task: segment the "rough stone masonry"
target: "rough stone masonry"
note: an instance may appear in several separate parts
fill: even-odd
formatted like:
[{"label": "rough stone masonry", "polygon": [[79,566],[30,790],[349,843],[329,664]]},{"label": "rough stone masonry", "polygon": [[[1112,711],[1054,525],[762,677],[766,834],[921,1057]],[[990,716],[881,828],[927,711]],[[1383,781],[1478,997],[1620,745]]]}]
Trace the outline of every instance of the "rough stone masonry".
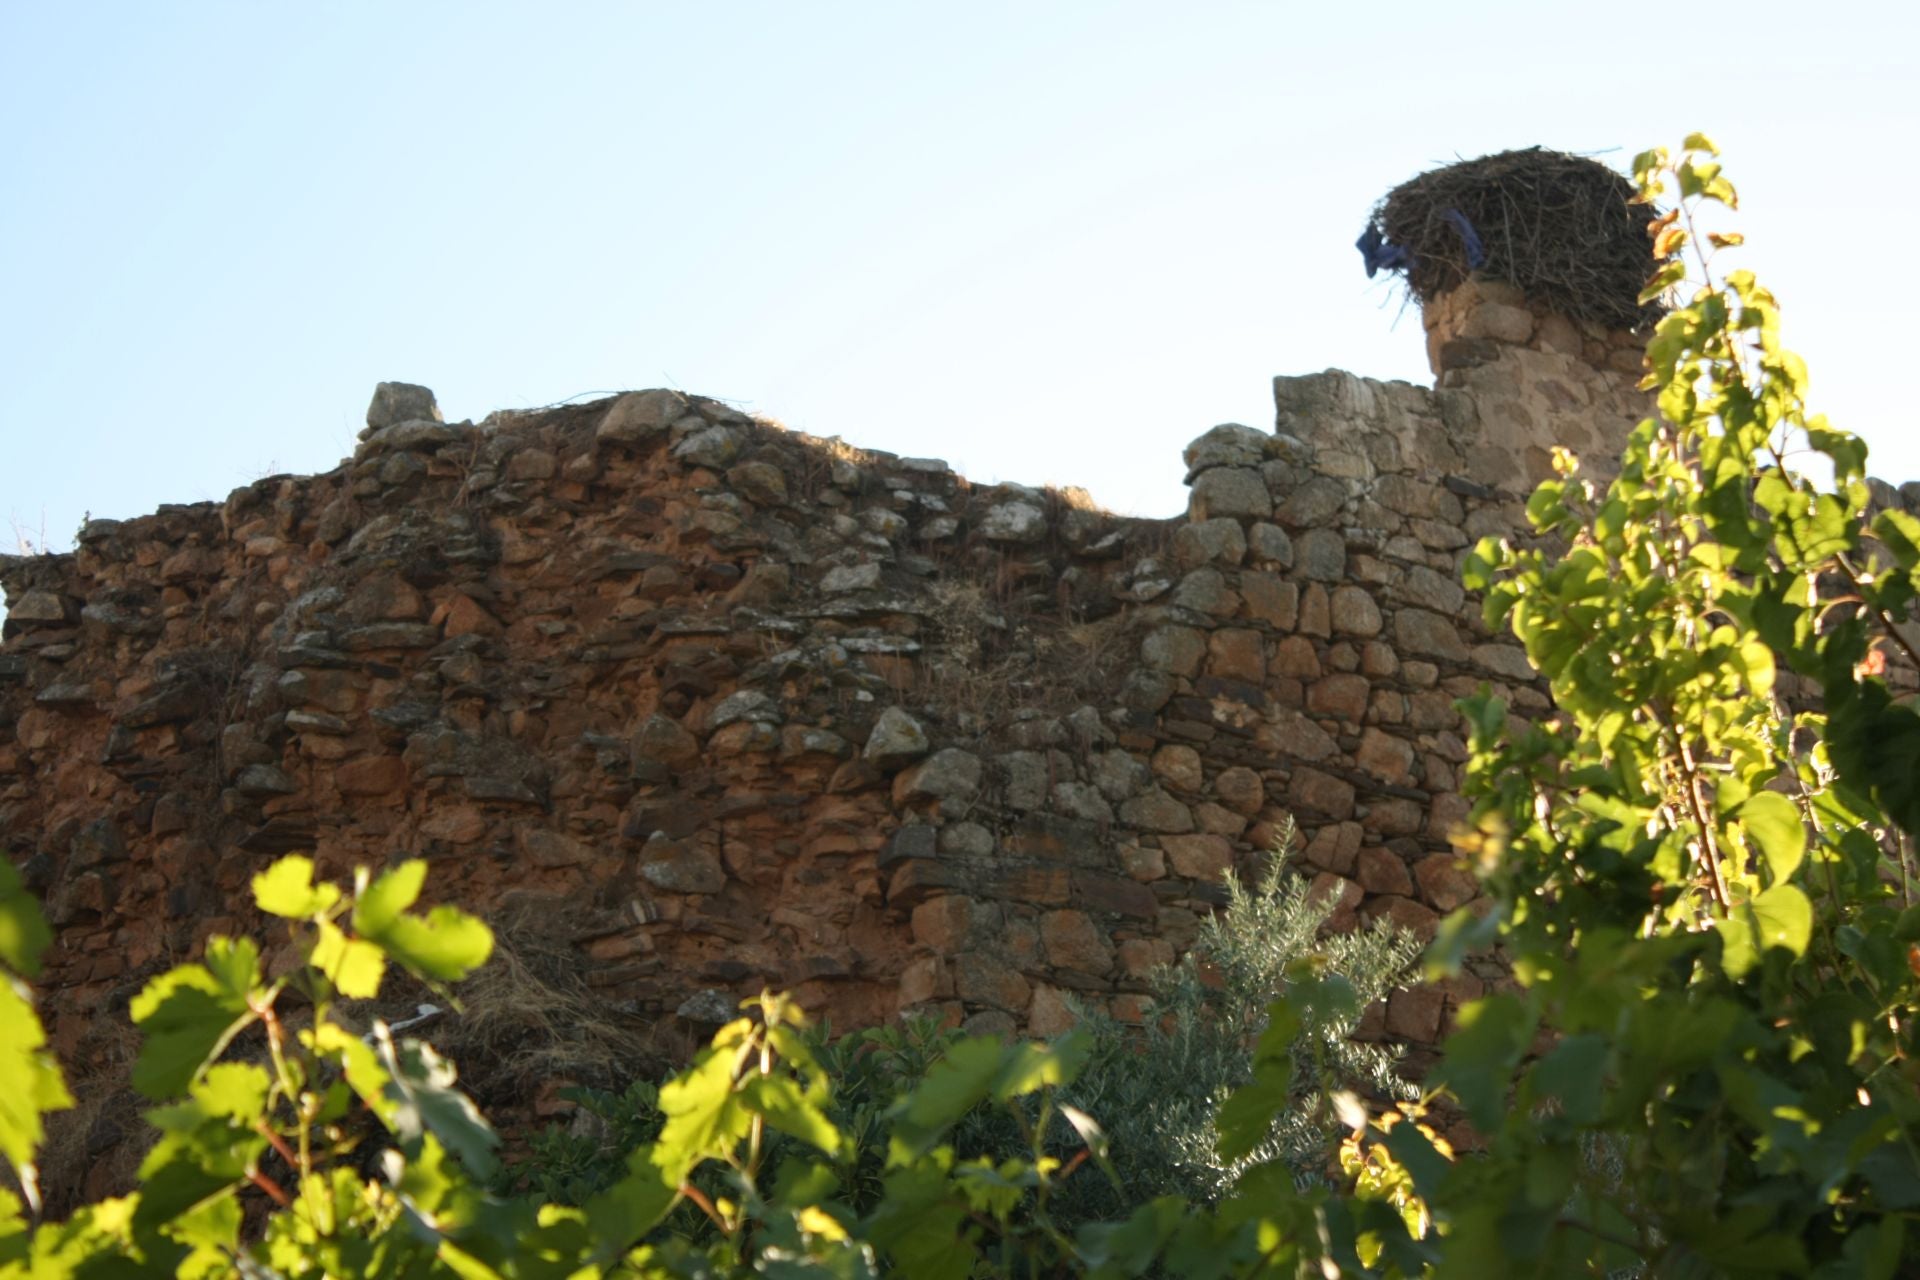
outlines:
[{"label": "rough stone masonry", "polygon": [[[712,400],[656,389],[577,406],[448,425],[425,389],[383,383],[354,456],[326,475],[267,477],[215,502],[87,525],[73,554],[0,560],[9,607],[0,659],[0,835],[59,930],[40,989],[55,1044],[83,1096],[124,1080],[126,1002],[147,979],[226,932],[283,940],[249,910],[248,879],[284,851],[311,851],[326,875],[425,856],[431,893],[484,914],[538,919],[613,1015],[652,1027],[701,1022],[766,984],[790,989],[841,1028],[923,1009],[983,1031],[1051,1033],[1072,1019],[1067,996],[1139,1019],[1146,973],[1183,951],[1229,872],[1255,868],[1290,815],[1300,826],[1295,862],[1338,902],[1335,926],[1384,917],[1421,933],[1478,891],[1448,847],[1465,747],[1453,701],[1487,682],[1526,715],[1547,705],[1520,648],[1485,629],[1457,574],[1460,553],[1481,535],[1522,531],[1524,496],[1561,442],[1603,461],[1642,412],[1635,338],[1583,330],[1495,285],[1475,281],[1427,308],[1436,390],[1333,373],[1275,379],[1276,427],[1216,426],[1184,451],[1191,509],[1172,522],[1112,517],[1072,491],[974,486],[938,461],[895,457],[783,431]],[[1402,993],[1371,1013],[1363,1033],[1430,1047],[1492,971]]]}]

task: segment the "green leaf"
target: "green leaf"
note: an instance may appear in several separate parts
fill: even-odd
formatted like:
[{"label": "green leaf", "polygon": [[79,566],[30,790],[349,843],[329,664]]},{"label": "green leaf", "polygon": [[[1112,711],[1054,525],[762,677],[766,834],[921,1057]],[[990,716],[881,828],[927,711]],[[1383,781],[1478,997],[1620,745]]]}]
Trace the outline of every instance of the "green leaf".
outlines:
[{"label": "green leaf", "polygon": [[210,940],[203,964],[181,966],[150,981],[130,1004],[131,1019],[142,1029],[144,1040],[132,1074],[133,1087],[150,1098],[163,1099],[183,1095],[202,1066],[220,1051],[231,1037],[256,1018],[248,1004],[259,985],[258,948],[249,940],[235,941],[218,937]]},{"label": "green leaf", "polygon": [[[363,936],[372,936],[382,932],[417,900],[424,884],[427,868],[424,860],[412,859],[383,874],[369,886],[363,884],[357,889],[352,921],[354,931]],[[364,880],[365,874],[363,870],[357,878]]]},{"label": "green leaf", "polygon": [[1666,262],[1656,271],[1639,293],[1638,302],[1643,305],[1659,301],[1686,279],[1686,267],[1684,261],[1676,258]]},{"label": "green leaf", "polygon": [[301,1032],[302,1041],[311,1051],[339,1061],[348,1086],[361,1101],[385,1123],[392,1127],[394,1106],[388,1092],[391,1076],[381,1064],[379,1057],[366,1041],[329,1020],[313,1030]]},{"label": "green leaf", "polygon": [[1085,1033],[1070,1033],[1051,1045],[1031,1041],[1009,1046],[990,1089],[990,1094],[996,1101],[1006,1101],[1049,1087],[1071,1083],[1091,1052],[1093,1042]]},{"label": "green leaf", "polygon": [[669,1181],[677,1185],[701,1161],[727,1153],[750,1132],[752,1115],[736,1095],[735,1078],[742,1066],[743,1047],[752,1025],[743,1019],[724,1027],[686,1070],[660,1088],[658,1105],[666,1120],[654,1149],[654,1158]]},{"label": "green leaf", "polygon": [[1905,1224],[1898,1215],[1886,1214],[1870,1225],[1862,1225],[1848,1236],[1842,1251],[1854,1275],[1866,1280],[1891,1280],[1897,1273],[1903,1254]]},{"label": "green leaf", "polygon": [[1807,833],[1800,810],[1789,798],[1776,792],[1763,791],[1747,799],[1734,813],[1741,822],[1749,843],[1760,855],[1769,870],[1769,883],[1777,885],[1785,882],[1803,861],[1807,845]]},{"label": "green leaf", "polygon": [[23,987],[0,977],[0,1156],[30,1179],[36,1151],[44,1136],[43,1114],[72,1107],[73,1101],[66,1089],[57,1062],[45,1050],[46,1036]]},{"label": "green leaf", "polygon": [[1536,1015],[1518,998],[1508,995],[1493,995],[1467,1004],[1458,1012],[1456,1030],[1445,1042],[1442,1061],[1434,1068],[1434,1081],[1450,1087],[1475,1125],[1488,1133],[1498,1128],[1507,1104],[1507,1087],[1538,1026]]},{"label": "green leaf", "polygon": [[1875,536],[1892,552],[1901,568],[1910,570],[1920,563],[1920,520],[1903,511],[1885,509],[1875,517],[1872,528]]},{"label": "green leaf", "polygon": [[289,919],[305,919],[324,914],[338,902],[340,895],[338,887],[329,883],[316,886],[313,882],[313,863],[308,857],[290,854],[253,878],[252,885],[257,904],[268,913]]},{"label": "green leaf", "polygon": [[623,1256],[629,1248],[657,1224],[676,1200],[679,1177],[668,1178],[653,1146],[641,1146],[627,1156],[627,1174],[604,1192],[591,1198],[583,1207],[592,1236],[599,1244],[598,1256],[609,1261]]},{"label": "green leaf", "polygon": [[1293,1071],[1291,1057],[1266,1059],[1255,1066],[1252,1081],[1235,1090],[1218,1109],[1216,1120],[1218,1132],[1217,1150],[1222,1159],[1230,1162],[1244,1158],[1268,1138],[1277,1117],[1290,1109],[1293,1103]]},{"label": "green leaf", "polygon": [[1422,1195],[1433,1196],[1452,1167],[1451,1162],[1434,1145],[1432,1141],[1417,1125],[1402,1122],[1383,1134],[1380,1141],[1412,1177],[1415,1187]]},{"label": "green leaf", "polygon": [[248,1121],[264,1116],[271,1081],[263,1067],[249,1063],[219,1063],[209,1068],[202,1079],[193,1086],[192,1096],[208,1115],[233,1118]]},{"label": "green leaf", "polygon": [[1531,1080],[1538,1093],[1559,1099],[1562,1112],[1576,1125],[1587,1125],[1599,1119],[1602,1099],[1602,1086],[1610,1053],[1610,1043],[1607,1037],[1595,1033],[1566,1036],[1532,1068]]},{"label": "green leaf", "polygon": [[1723,941],[1722,965],[1728,977],[1738,980],[1751,971],[1766,951],[1774,947],[1783,947],[1797,957],[1804,954],[1811,935],[1812,923],[1811,903],[1803,891],[1793,884],[1777,884],[1747,903],[1736,906],[1728,915],[1715,923]]},{"label": "green leaf", "polygon": [[322,922],[319,927],[319,937],[311,954],[310,963],[326,976],[340,994],[357,999],[373,998],[378,992],[384,975],[385,955],[379,946],[363,941],[349,938],[332,922]]},{"label": "green leaf", "polygon": [[402,913],[376,932],[355,927],[366,940],[376,943],[394,960],[414,974],[433,981],[450,982],[463,979],[487,960],[493,945],[492,933],[482,921],[455,907],[443,905],[432,908],[425,917]]},{"label": "green leaf", "polygon": [[978,1274],[979,1254],[967,1225],[967,1204],[953,1192],[947,1170],[931,1158],[889,1171],[884,1182],[885,1195],[861,1226],[861,1234],[885,1254],[893,1266],[885,1273],[928,1280],[965,1280]]},{"label": "green leaf", "polygon": [[25,977],[33,977],[38,973],[40,957],[51,940],[51,934],[37,903],[25,890],[17,871],[10,861],[0,857],[0,964]]},{"label": "green leaf", "polygon": [[1008,1047],[995,1036],[977,1036],[954,1042],[928,1071],[919,1085],[893,1105],[889,1163],[902,1166],[920,1158],[940,1142],[947,1130],[969,1111],[989,1096],[1002,1074]]},{"label": "green leaf", "polygon": [[1231,1161],[1249,1155],[1271,1132],[1274,1120],[1293,1104],[1293,1049],[1311,1018],[1297,990],[1270,1003],[1267,1013],[1267,1025],[1254,1044],[1253,1080],[1233,1092],[1219,1110],[1216,1121],[1218,1132],[1217,1148],[1222,1158]]},{"label": "green leaf", "polygon": [[829,1155],[838,1154],[844,1145],[843,1137],[822,1111],[804,1096],[798,1083],[787,1075],[752,1076],[740,1090],[741,1100],[748,1109],[759,1113],[776,1129],[810,1144]]},{"label": "green leaf", "polygon": [[478,1179],[490,1177],[498,1164],[492,1150],[500,1141],[472,1101],[456,1089],[457,1069],[426,1044],[409,1040],[396,1046],[382,1023],[375,1032],[382,1063],[390,1078],[385,1092],[393,1105],[390,1123],[395,1134],[408,1144],[417,1143],[429,1130]]}]

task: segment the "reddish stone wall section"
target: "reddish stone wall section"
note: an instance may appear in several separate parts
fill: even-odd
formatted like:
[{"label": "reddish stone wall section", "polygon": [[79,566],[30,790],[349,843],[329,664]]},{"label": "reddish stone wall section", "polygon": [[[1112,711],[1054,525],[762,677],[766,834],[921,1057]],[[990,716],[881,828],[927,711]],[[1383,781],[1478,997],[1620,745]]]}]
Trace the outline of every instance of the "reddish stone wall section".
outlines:
[{"label": "reddish stone wall section", "polygon": [[[1520,649],[1485,630],[1457,578],[1460,553],[1482,534],[1515,532],[1544,438],[1576,418],[1586,448],[1617,445],[1633,395],[1624,362],[1541,348],[1549,324],[1510,333],[1448,303],[1440,391],[1331,373],[1276,380],[1277,429],[1217,426],[1187,448],[1190,514],[1170,523],[1113,517],[1069,493],[972,485],[937,461],[897,458],[785,432],[714,401],[656,390],[563,409],[446,425],[423,389],[383,384],[356,455],[325,476],[266,478],[213,503],[88,525],[71,555],[0,560],[10,608],[0,652],[0,840],[46,899],[60,934],[41,990],[57,1047],[81,1082],[118,1080],[124,1049],[104,1031],[147,977],[197,952],[210,934],[263,928],[246,908],[248,879],[280,852],[311,849],[327,874],[424,855],[434,893],[485,913],[542,918],[612,1013],[645,1026],[700,1022],[765,984],[791,988],[842,1027],[927,1008],[981,1030],[1051,1032],[1069,1021],[1068,994],[1139,1018],[1146,972],[1186,948],[1228,870],[1253,867],[1290,814],[1301,825],[1300,865],[1340,900],[1339,925],[1383,916],[1422,933],[1477,891],[1447,849],[1464,749],[1453,700],[1489,682],[1525,714],[1546,708]],[[1368,1033],[1429,1045],[1479,978],[1402,994],[1370,1017]]]}]

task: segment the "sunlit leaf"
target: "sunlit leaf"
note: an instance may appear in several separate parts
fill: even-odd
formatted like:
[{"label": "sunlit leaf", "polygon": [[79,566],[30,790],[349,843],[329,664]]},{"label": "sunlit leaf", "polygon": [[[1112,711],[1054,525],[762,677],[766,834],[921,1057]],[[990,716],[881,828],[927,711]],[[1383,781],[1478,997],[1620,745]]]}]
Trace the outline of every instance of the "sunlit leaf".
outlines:
[{"label": "sunlit leaf", "polygon": [[377,935],[383,931],[417,900],[424,884],[427,868],[424,860],[412,859],[401,863],[358,890],[352,917],[352,925],[355,932],[365,936]]},{"label": "sunlit leaf", "polygon": [[358,929],[364,939],[377,944],[389,957],[410,971],[433,981],[450,982],[461,980],[486,961],[494,943],[490,929],[477,918],[448,904],[432,908],[424,917],[408,913],[399,914],[378,930]]},{"label": "sunlit leaf", "polygon": [[234,941],[216,937],[209,942],[204,963],[179,967],[150,981],[133,999],[129,1012],[143,1034],[143,1043],[132,1073],[133,1086],[148,1097],[159,1099],[182,1095],[197,1072],[239,1029],[254,1020],[248,997],[259,987],[258,948],[249,940]]},{"label": "sunlit leaf", "polygon": [[349,939],[334,923],[322,922],[309,962],[328,978],[340,994],[356,999],[371,998],[377,995],[384,975],[385,955],[379,946],[356,939]]},{"label": "sunlit leaf", "polygon": [[1738,906],[1715,924],[1723,940],[1722,965],[1728,976],[1737,980],[1751,971],[1765,951],[1780,946],[1796,956],[1804,954],[1812,929],[1812,905],[1803,891],[1792,883],[1775,885],[1747,903]]},{"label": "sunlit leaf", "polygon": [[1803,817],[1797,806],[1785,796],[1768,790],[1754,795],[1741,804],[1737,812],[1750,844],[1760,854],[1768,869],[1770,883],[1779,884],[1787,880],[1799,866],[1806,852],[1807,834]]},{"label": "sunlit leaf", "polygon": [[313,863],[309,858],[298,855],[288,855],[254,877],[252,887],[257,904],[268,913],[285,918],[304,919],[325,913],[339,900],[340,890],[329,882],[316,886],[313,881]]},{"label": "sunlit leaf", "polygon": [[58,1065],[46,1048],[46,1035],[22,988],[0,977],[0,1154],[17,1170],[31,1170],[44,1132],[42,1118],[46,1113],[71,1107],[74,1101],[66,1089]]},{"label": "sunlit leaf", "polygon": [[800,1087],[790,1076],[753,1076],[740,1090],[741,1103],[747,1108],[764,1116],[768,1125],[808,1143],[829,1155],[837,1154],[842,1148],[842,1136],[821,1110],[804,1096]]}]

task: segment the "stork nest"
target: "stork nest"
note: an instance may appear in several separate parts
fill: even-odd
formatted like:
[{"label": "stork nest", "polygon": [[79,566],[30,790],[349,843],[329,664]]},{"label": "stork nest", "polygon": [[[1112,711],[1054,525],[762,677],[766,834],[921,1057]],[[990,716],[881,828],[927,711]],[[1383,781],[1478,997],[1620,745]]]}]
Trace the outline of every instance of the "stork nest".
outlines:
[{"label": "stork nest", "polygon": [[[1655,323],[1666,308],[1637,300],[1656,267],[1648,226],[1657,215],[1652,205],[1631,203],[1637,191],[1628,179],[1593,159],[1535,148],[1494,154],[1429,171],[1394,188],[1373,210],[1369,232],[1406,251],[1412,261],[1391,267],[1403,273],[1408,291],[1424,303],[1478,275],[1511,283],[1535,303],[1567,317],[1613,329],[1635,329]],[[1460,225],[1462,217],[1475,234],[1471,239]]]}]

